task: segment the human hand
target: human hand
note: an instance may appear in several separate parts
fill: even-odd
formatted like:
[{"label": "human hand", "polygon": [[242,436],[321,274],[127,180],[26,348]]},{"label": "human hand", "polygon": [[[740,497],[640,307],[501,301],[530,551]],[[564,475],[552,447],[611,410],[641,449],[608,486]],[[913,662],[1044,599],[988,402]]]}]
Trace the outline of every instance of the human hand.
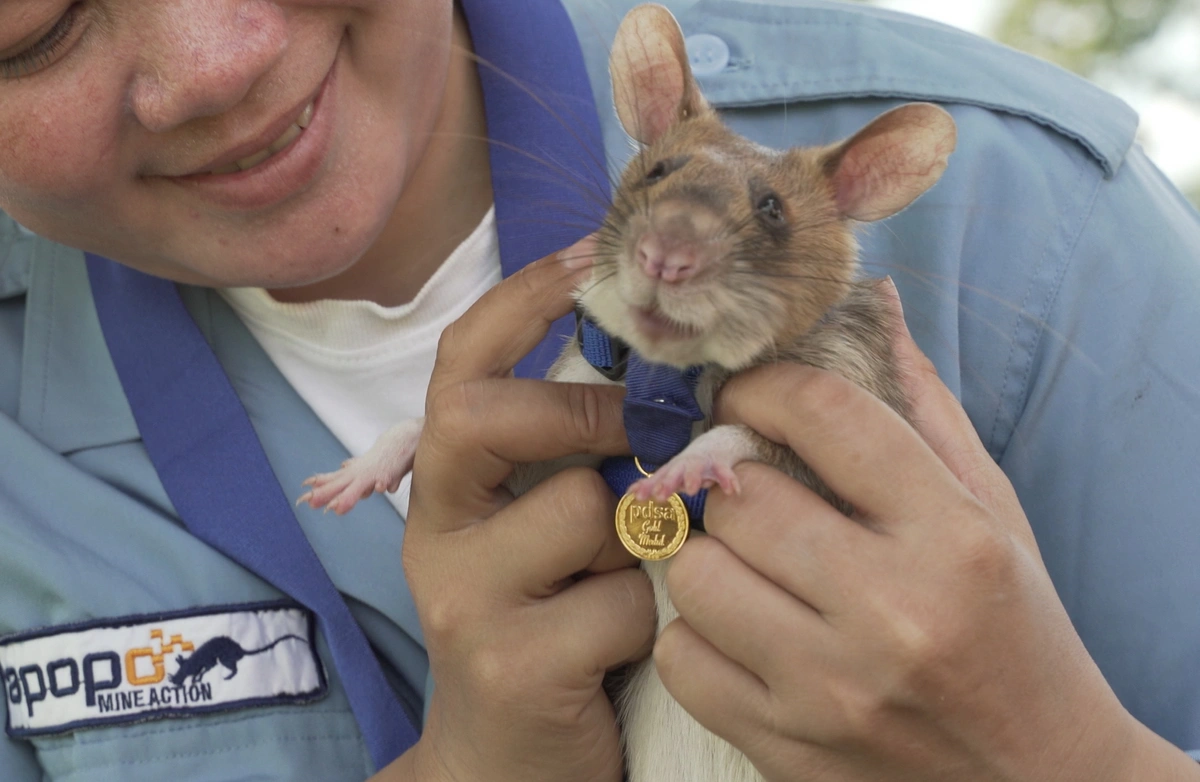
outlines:
[{"label": "human hand", "polygon": [[835,375],[793,364],[762,367],[732,379],[717,401],[717,422],[746,424],[773,441],[791,446],[863,518],[849,520],[793,479],[760,463],[744,463],[735,468],[744,489],[737,497],[711,492],[705,513],[708,536],[689,542],[672,562],[667,586],[681,617],[665,629],[653,652],[662,681],[674,697],[704,725],[742,750],[768,780],[1089,780],[1168,779],[1195,779],[1196,765],[1128,716],[1083,647],[1051,583],[1013,488],[983,448],[963,410],[903,328],[901,318],[895,344],[915,423],[912,427],[875,397]]},{"label": "human hand", "polygon": [[622,767],[615,716],[601,685],[606,671],[649,654],[655,613],[650,584],[618,542],[612,526],[615,499],[595,470],[577,469],[562,471],[515,500],[502,486],[516,462],[534,462],[576,453],[617,454],[629,451],[622,423],[623,388],[511,379],[511,367],[543,337],[552,321],[572,310],[570,292],[582,274],[549,257],[500,284],[443,334],[428,398],[426,424],[417,453],[403,560],[424,632],[436,685],[425,730],[411,761],[420,780],[555,780],[621,780]]}]

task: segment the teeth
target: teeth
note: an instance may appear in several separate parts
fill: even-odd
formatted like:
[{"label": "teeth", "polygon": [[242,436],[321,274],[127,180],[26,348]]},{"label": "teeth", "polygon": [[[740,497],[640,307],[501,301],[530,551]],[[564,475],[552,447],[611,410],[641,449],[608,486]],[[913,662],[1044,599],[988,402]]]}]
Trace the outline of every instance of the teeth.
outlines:
[{"label": "teeth", "polygon": [[298,120],[289,126],[281,136],[261,151],[209,172],[215,175],[235,173],[246,170],[258,165],[289,145],[302,134],[303,130],[311,124],[314,108],[311,102],[304,109]]},{"label": "teeth", "polygon": [[268,147],[268,153],[273,154],[281,150],[297,138],[303,131],[300,125],[293,123],[279,138]]},{"label": "teeth", "polygon": [[262,162],[272,155],[269,148],[235,162],[240,170],[246,170],[255,166]]}]

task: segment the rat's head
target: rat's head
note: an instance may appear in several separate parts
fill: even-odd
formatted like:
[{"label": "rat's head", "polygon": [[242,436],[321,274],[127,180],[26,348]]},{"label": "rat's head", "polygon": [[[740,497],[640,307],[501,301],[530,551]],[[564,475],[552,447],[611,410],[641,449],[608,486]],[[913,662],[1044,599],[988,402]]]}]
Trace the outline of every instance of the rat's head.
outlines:
[{"label": "rat's head", "polygon": [[616,108],[624,128],[642,147],[623,174],[599,240],[599,252],[592,280],[581,288],[580,302],[606,331],[623,339],[649,361],[682,366],[712,362],[733,371],[804,333],[845,294],[856,273],[857,248],[852,232],[854,222],[878,220],[900,211],[938,180],[955,143],[955,124],[946,112],[930,104],[908,104],[886,113],[846,141],[825,147],[773,151],[729,131],[705,100],[691,74],[682,34],[670,12],[658,5],[642,5],[625,16],[614,42],[610,64]]}]

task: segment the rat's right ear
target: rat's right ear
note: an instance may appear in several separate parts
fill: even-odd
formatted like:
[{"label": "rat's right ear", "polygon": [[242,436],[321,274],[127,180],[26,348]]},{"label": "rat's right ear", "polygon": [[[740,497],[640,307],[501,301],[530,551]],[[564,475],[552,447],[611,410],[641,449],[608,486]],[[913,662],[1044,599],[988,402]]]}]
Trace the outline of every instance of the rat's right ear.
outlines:
[{"label": "rat's right ear", "polygon": [[909,103],[882,114],[848,140],[826,151],[823,165],[832,185],[839,212],[844,216],[860,221],[879,220],[900,211],[936,183],[946,168],[949,157],[956,145],[957,131],[951,115],[943,109],[930,103]]},{"label": "rat's right ear", "polygon": [[682,32],[671,12],[659,4],[644,4],[629,10],[617,31],[610,57],[610,68],[615,106],[623,126],[629,135],[643,144],[652,144],[679,121],[711,112],[692,75]]}]

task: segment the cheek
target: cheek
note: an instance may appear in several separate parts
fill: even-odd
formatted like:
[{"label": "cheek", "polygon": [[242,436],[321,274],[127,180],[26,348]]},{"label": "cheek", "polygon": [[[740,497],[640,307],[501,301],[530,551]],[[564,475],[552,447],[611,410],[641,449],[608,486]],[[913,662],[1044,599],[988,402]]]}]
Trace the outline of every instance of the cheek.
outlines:
[{"label": "cheek", "polygon": [[120,167],[117,155],[121,99],[119,94],[102,86],[121,82],[95,73],[68,72],[62,77],[31,79],[27,82],[0,83],[0,169],[0,206],[15,213],[57,209],[84,202],[93,202],[115,186]]}]

